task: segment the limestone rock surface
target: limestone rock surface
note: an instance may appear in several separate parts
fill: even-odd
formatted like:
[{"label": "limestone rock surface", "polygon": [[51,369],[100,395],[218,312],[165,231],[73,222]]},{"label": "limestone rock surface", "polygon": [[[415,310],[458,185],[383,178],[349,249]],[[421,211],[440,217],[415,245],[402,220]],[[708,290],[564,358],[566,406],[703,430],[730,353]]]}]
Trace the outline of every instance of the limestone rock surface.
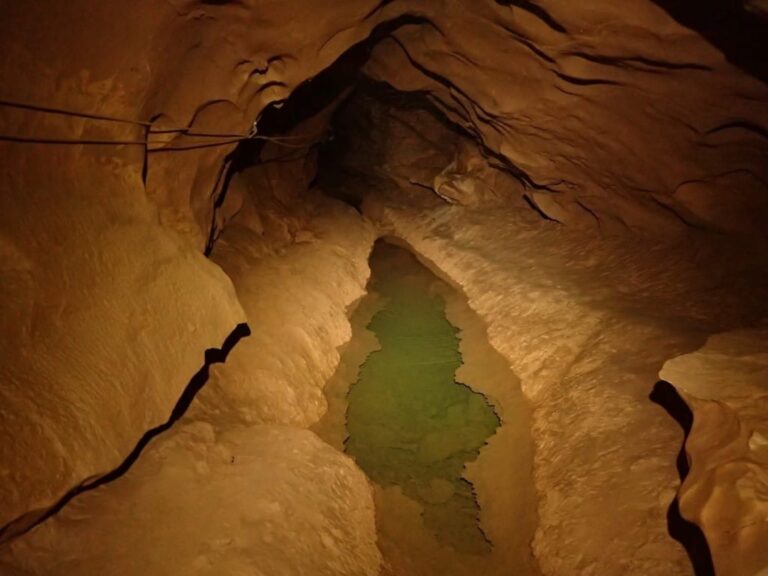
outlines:
[{"label": "limestone rock surface", "polygon": [[124,478],[78,498],[61,514],[0,552],[0,567],[6,575],[86,576],[108,573],[115,576],[219,575],[223,574],[371,576],[378,574],[379,553],[376,547],[372,497],[368,482],[353,462],[308,431],[290,427],[270,426],[236,427],[222,432],[204,422],[188,422],[152,445],[142,459]]},{"label": "limestone rock surface", "polygon": [[205,349],[218,348],[245,317],[229,278],[177,233],[158,224],[156,206],[137,193],[141,176],[129,162],[100,153],[81,158],[71,152],[50,150],[49,162],[59,167],[57,184],[18,148],[3,152],[3,161],[16,162],[15,171],[1,173],[5,187],[0,197],[0,288],[3,311],[0,315],[0,436],[0,527],[28,512],[46,509],[71,488],[87,478],[109,472],[123,461],[145,431],[165,422],[188,383],[205,362]]},{"label": "limestone rock surface", "polygon": [[374,229],[350,207],[316,192],[286,204],[252,190],[255,194],[244,199],[245,205],[220,237],[212,257],[232,279],[251,326],[259,327],[234,350],[227,363],[214,369],[211,381],[201,393],[193,411],[207,412],[211,419],[252,423],[276,423],[309,426],[320,418],[327,408],[323,388],[339,363],[338,348],[349,340],[351,333],[346,308],[362,296],[369,273],[367,258],[374,239]]},{"label": "limestone rock surface", "polygon": [[[389,133],[412,144],[420,160],[410,164],[389,147],[374,178],[357,178],[362,208],[383,232],[399,234],[467,293],[471,306],[488,322],[490,339],[518,373],[532,402],[541,524],[533,546],[547,574],[683,574],[688,568],[682,550],[666,535],[664,510],[678,486],[672,463],[679,433],[645,398],[664,360],[697,350],[709,335],[745,326],[766,314],[764,264],[755,247],[764,246],[768,173],[768,88],[756,67],[744,65],[708,34],[694,29],[652,0],[595,1],[359,0],[323,4],[309,0],[103,0],[31,0],[2,6],[0,208],[0,526],[53,504],[68,490],[117,466],[146,430],[165,420],[205,355],[244,320],[258,336],[219,371],[193,410],[210,424],[311,423],[324,411],[319,385],[337,362],[336,347],[349,335],[343,308],[360,295],[366,272],[362,260],[373,235],[368,224],[332,201],[295,198],[295,186],[311,183],[316,152],[336,104],[316,112],[319,128],[299,143],[283,140],[282,152],[296,155],[264,196],[222,195],[234,148],[254,129],[259,137],[295,128],[292,115],[274,120],[300,88],[320,102],[319,75],[353,47],[363,47],[358,73],[430,104],[452,129],[432,148],[408,125],[419,113],[387,114]],[[14,545],[17,570],[54,570],[53,562],[24,539]],[[700,417],[751,427],[744,407],[722,409],[699,400]],[[310,312],[266,307],[261,298],[279,293]],[[366,541],[360,564],[333,564],[333,570],[358,574],[373,556]],[[307,281],[300,271],[327,266],[337,272]],[[328,514],[311,526],[325,526],[341,510],[314,502]],[[605,510],[614,510],[628,528],[618,535]],[[752,554],[752,532],[730,545]],[[283,362],[282,339],[301,352]],[[746,451],[741,430],[727,441]],[[762,18],[761,2],[750,2],[751,17]],[[292,327],[286,338],[277,319],[283,315]],[[65,548],[77,540],[56,528]],[[280,283],[258,276],[257,262]],[[696,449],[711,455],[710,436]],[[295,431],[274,440],[290,445]],[[763,512],[744,507],[744,518]]]},{"label": "limestone rock surface", "polygon": [[725,575],[743,575],[762,574],[768,572],[768,551],[765,546],[768,536],[768,329],[755,329],[727,332],[712,336],[700,350],[667,361],[659,375],[677,388],[693,412],[693,423],[685,445],[690,471],[679,491],[681,513],[704,530],[711,548],[717,573]]},{"label": "limestone rock surface", "polygon": [[[716,327],[748,323],[753,315],[766,314],[760,273],[750,281],[743,274],[764,256],[753,254],[753,264],[746,264],[710,247],[647,242],[637,251],[637,241],[585,241],[580,232],[563,230],[553,222],[543,229],[497,211],[474,210],[453,206],[415,211],[377,193],[366,201],[366,210],[383,229],[400,236],[467,294],[470,306],[487,322],[489,340],[521,377],[523,390],[533,404],[534,474],[539,501],[539,522],[534,544],[535,555],[544,574],[688,574],[691,569],[683,547],[667,535],[666,513],[680,482],[673,463],[683,439],[677,424],[648,399],[660,368],[669,357],[697,349]],[[707,252],[706,261],[718,261],[717,274],[695,267],[696,251]],[[616,518],[621,518],[622,531],[616,532]]]}]

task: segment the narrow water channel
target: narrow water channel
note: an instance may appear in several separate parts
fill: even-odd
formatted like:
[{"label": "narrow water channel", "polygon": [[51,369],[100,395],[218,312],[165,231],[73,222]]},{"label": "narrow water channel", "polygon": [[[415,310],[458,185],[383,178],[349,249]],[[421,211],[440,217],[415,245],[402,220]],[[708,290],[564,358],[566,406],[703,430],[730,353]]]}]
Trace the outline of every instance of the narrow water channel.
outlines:
[{"label": "narrow water channel", "polygon": [[351,386],[348,397],[346,450],[371,479],[382,486],[398,485],[404,494],[422,505],[424,522],[440,541],[462,552],[479,554],[489,551],[490,545],[479,526],[479,508],[470,483],[462,477],[465,465],[477,457],[481,448],[499,425],[499,419],[485,398],[456,380],[456,372],[462,363],[456,328],[446,318],[444,298],[432,287],[437,279],[406,250],[386,243],[378,243],[371,257],[372,277],[369,285],[382,299],[380,308],[368,325],[382,347],[369,355],[360,369],[357,381]]},{"label": "narrow water channel", "polygon": [[530,436],[530,408],[508,363],[489,343],[484,322],[473,312],[461,292],[436,276],[407,249],[380,239],[370,257],[371,275],[367,295],[358,302],[350,317],[353,338],[341,350],[340,366],[324,388],[329,407],[325,416],[313,429],[329,444],[350,454],[373,483],[379,546],[384,558],[382,576],[439,574],[446,576],[538,575],[530,550],[537,520],[532,468],[533,446]]}]

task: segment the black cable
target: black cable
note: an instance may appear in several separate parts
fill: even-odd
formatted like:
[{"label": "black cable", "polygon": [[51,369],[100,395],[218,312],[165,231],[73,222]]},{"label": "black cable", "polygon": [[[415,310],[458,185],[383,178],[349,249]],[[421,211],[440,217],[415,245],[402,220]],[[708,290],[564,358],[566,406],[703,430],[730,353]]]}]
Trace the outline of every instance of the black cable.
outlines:
[{"label": "black cable", "polygon": [[105,115],[68,110],[8,100],[0,99],[0,106],[16,108],[52,114],[56,114],[77,117],[100,120],[144,126],[151,126],[152,123]]},{"label": "black cable", "polygon": [[189,144],[188,146],[175,146],[148,148],[147,152],[160,152],[181,151],[215,147],[238,143],[246,139],[244,137],[222,142]]},{"label": "black cable", "polygon": [[[0,106],[3,106],[34,111],[50,114],[56,114],[98,120],[108,121],[148,127],[151,134],[169,134],[180,133],[190,136],[208,138],[238,138],[245,139],[249,138],[267,140],[276,142],[280,140],[295,140],[303,138],[303,136],[266,136],[238,134],[222,134],[191,132],[191,128],[187,127],[181,128],[153,129],[153,123],[149,121],[134,120],[118,117],[63,109],[9,100],[0,99]],[[52,140],[65,140],[67,139],[49,139]],[[48,139],[37,139],[41,140],[50,140]]]},{"label": "black cable", "polygon": [[148,148],[148,152],[178,151],[202,148],[223,146],[237,143],[247,140],[263,140],[272,142],[277,145],[283,147],[299,149],[310,147],[312,143],[296,144],[288,143],[272,137],[262,136],[232,138],[224,141],[218,142],[192,143],[188,145],[172,146],[157,146],[158,143],[147,140],[108,140],[86,139],[51,138],[29,137],[0,134],[0,141],[4,141],[23,144],[46,144],[69,145],[111,145],[120,146],[125,145],[156,146],[152,148]]},{"label": "black cable", "polygon": [[[145,140],[112,140],[61,138],[43,138],[0,134],[0,141],[24,144],[83,145],[112,145],[145,146],[149,152],[181,151],[230,145],[246,140],[260,140],[272,142],[279,146],[300,149],[311,146],[310,142],[300,143],[288,143],[306,139],[305,135],[287,136],[265,136],[256,134],[250,135],[237,134],[192,132],[190,128],[183,128],[153,129],[152,122],[127,119],[113,116],[75,111],[9,100],[0,99],[0,106],[29,110],[42,113],[63,115],[95,120],[109,121],[145,127]],[[225,138],[225,141],[210,143],[196,143],[185,145],[163,147],[149,141],[151,134],[181,134],[194,138]]]},{"label": "black cable", "polygon": [[17,143],[48,144],[85,145],[137,145],[146,146],[147,140],[105,140],[83,139],[49,138],[28,137],[8,135],[0,135],[0,141],[5,141]]}]

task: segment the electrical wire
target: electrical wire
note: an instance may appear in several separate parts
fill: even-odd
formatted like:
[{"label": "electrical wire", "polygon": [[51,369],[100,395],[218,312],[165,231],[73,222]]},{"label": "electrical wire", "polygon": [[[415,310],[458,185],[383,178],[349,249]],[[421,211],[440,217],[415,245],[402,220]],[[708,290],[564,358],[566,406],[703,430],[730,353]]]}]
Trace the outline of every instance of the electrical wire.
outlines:
[{"label": "electrical wire", "polygon": [[26,103],[10,100],[0,99],[0,106],[22,109],[51,114],[65,115],[90,119],[102,120],[135,125],[146,126],[151,126],[153,123],[146,121],[140,121],[113,116],[75,111],[34,104]]},{"label": "electrical wire", "polygon": [[[259,140],[271,142],[282,147],[300,149],[312,146],[312,142],[306,142],[302,144],[286,142],[278,138],[259,135],[248,137],[236,137],[217,142],[187,143],[176,146],[157,146],[158,142],[153,142],[149,139],[135,140],[108,140],[65,138],[32,137],[0,134],[0,141],[4,141],[25,144],[49,144],[72,145],[110,145],[119,146],[128,145],[147,146],[148,152],[155,152],[183,150],[224,146],[238,143],[247,140]],[[221,138],[219,135],[210,137]]]},{"label": "electrical wire", "polygon": [[[307,139],[305,135],[285,136],[275,136],[195,132],[190,127],[180,128],[154,129],[152,122],[136,120],[107,115],[76,111],[4,99],[0,99],[0,106],[27,110],[49,114],[69,116],[94,120],[108,121],[145,127],[147,136],[142,140],[113,140],[35,137],[0,134],[0,141],[28,144],[83,145],[113,145],[120,146],[127,145],[146,146],[148,152],[180,151],[231,145],[247,140],[256,140],[272,142],[279,146],[299,149],[311,146],[311,142],[297,143],[288,143]],[[151,142],[149,137],[154,134],[182,134],[191,138],[225,139],[220,142],[194,143],[183,143],[177,146],[157,146],[158,142]]]},{"label": "electrical wire", "polygon": [[271,137],[257,135],[253,137],[244,137],[233,139],[228,141],[213,143],[203,143],[175,146],[148,148],[148,152],[158,152],[177,151],[222,146],[230,144],[237,143],[247,140],[263,140],[272,142],[277,145],[285,148],[302,149],[312,146],[312,143],[298,144],[292,144],[276,140]]},{"label": "electrical wire", "polygon": [[136,145],[147,146],[147,140],[106,140],[84,139],[50,138],[29,137],[9,135],[0,135],[0,141],[5,141],[17,143],[52,144],[87,145]]},{"label": "electrical wire", "polygon": [[258,139],[274,141],[287,141],[298,140],[306,137],[302,135],[286,136],[267,136],[255,134],[253,135],[248,135],[237,133],[208,133],[194,132],[189,128],[154,129],[150,128],[149,134],[166,134],[181,133],[187,136],[194,137],[230,138],[251,139]]}]

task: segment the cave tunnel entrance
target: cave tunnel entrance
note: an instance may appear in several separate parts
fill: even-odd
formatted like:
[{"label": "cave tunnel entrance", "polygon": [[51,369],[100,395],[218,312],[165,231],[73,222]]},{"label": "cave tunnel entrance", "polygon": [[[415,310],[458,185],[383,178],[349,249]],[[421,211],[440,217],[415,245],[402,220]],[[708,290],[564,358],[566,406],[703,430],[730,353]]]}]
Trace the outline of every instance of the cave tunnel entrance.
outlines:
[{"label": "cave tunnel entrance", "polygon": [[[687,503],[688,488],[701,478],[680,451],[678,479],[672,466],[680,432],[646,400],[646,386],[673,355],[702,353],[669,379],[680,390],[705,371],[722,331],[744,331],[729,352],[761,345],[766,261],[760,215],[766,205],[766,64],[764,51],[766,0],[714,0],[709,7],[681,0],[644,0],[632,6],[505,0],[473,2],[253,3],[236,0],[169,1],[132,8],[102,2],[83,12],[75,3],[9,3],[4,38],[3,144],[6,160],[2,235],[6,365],[2,401],[8,438],[0,502],[11,522],[0,528],[0,573],[53,573],[196,573],[492,576],[551,573],[690,573],[705,576],[753,543],[720,537],[747,527],[755,497],[721,483],[728,500]],[[746,437],[760,392],[717,350],[724,367],[688,406],[662,381],[651,396],[680,421],[688,447],[695,447],[694,414],[707,435],[723,422],[739,424],[737,463],[766,450],[758,433]],[[696,458],[716,472],[718,452],[705,446]],[[730,506],[736,531],[709,518]]]},{"label": "cave tunnel entrance", "polygon": [[406,191],[412,199],[424,204],[446,202],[435,190],[435,178],[453,162],[461,143],[471,142],[471,135],[446,117],[433,105],[425,94],[420,92],[403,93],[383,83],[361,78],[352,93],[339,107],[334,115],[326,136],[318,147],[318,170],[315,182],[326,194],[344,201],[360,209],[364,199],[363,191],[374,189],[383,194],[395,187],[401,192]]},{"label": "cave tunnel entrance", "polygon": [[[258,138],[245,140],[226,158],[214,191],[214,214],[206,250],[209,255],[222,228],[217,215],[225,201],[233,178],[254,170],[269,171],[271,181],[297,169],[297,160],[305,164],[299,169],[306,174],[305,188],[319,188],[325,194],[345,202],[360,211],[366,194],[386,194],[394,190],[420,206],[444,203],[464,203],[466,191],[454,177],[454,172],[466,171],[482,158],[497,185],[500,176],[508,181],[502,187],[516,189],[511,199],[519,198],[519,204],[512,206],[538,218],[543,217],[524,192],[533,184],[524,172],[485,146],[479,136],[447,115],[434,96],[426,91],[402,91],[365,75],[365,66],[377,45],[400,28],[433,25],[416,16],[405,16],[378,26],[367,39],[350,48],[331,65],[297,87],[287,99],[274,102],[265,108],[253,124]],[[473,187],[468,196],[483,194]]]},{"label": "cave tunnel entrance", "polygon": [[[367,293],[352,315],[353,335],[339,369],[324,389],[343,409],[329,411],[316,430],[322,439],[351,455],[374,484],[377,530],[385,563],[401,573],[440,573],[461,576],[514,569],[521,574],[537,573],[530,548],[536,524],[536,499],[532,473],[533,454],[528,403],[506,361],[489,344],[484,323],[471,310],[463,294],[438,277],[410,251],[391,239],[377,243],[369,262],[373,272]],[[370,40],[356,46],[319,75],[297,88],[288,100],[269,106],[257,120],[258,135],[276,139],[244,141],[228,159],[226,183],[217,205],[226,213],[226,195],[246,183],[263,207],[267,202],[309,204],[316,193],[338,200],[362,212],[370,196],[405,199],[410,206],[446,206],[457,201],[461,185],[451,186],[451,172],[463,161],[459,156],[471,148],[479,158],[478,144],[470,132],[448,119],[424,92],[403,92],[365,76],[363,69],[373,46]],[[502,491],[509,494],[488,508],[486,504]],[[374,35],[375,40],[392,29],[392,24]],[[374,338],[382,350],[366,348]],[[420,25],[410,18],[397,25]]]},{"label": "cave tunnel entrance", "polygon": [[[407,571],[417,565],[421,573],[465,574],[498,573],[498,566],[517,567],[520,574],[537,573],[530,549],[537,521],[528,407],[508,365],[488,343],[483,322],[472,314],[463,295],[435,277],[409,251],[379,242],[371,257],[372,276],[367,295],[352,314],[353,335],[341,368],[325,389],[343,409],[332,411],[315,429],[322,438],[353,456],[374,484],[379,543],[387,563]],[[282,202],[298,202],[312,191],[339,200],[363,213],[368,197],[393,195],[417,207],[468,202],[478,190],[468,193],[455,173],[468,170],[476,157],[520,187],[519,209],[535,219],[549,219],[523,193],[531,183],[524,175],[483,147],[475,135],[447,117],[426,92],[404,92],[365,76],[364,68],[376,43],[400,26],[420,26],[418,18],[405,18],[382,27],[312,79],[299,86],[288,99],[270,104],[255,122],[258,135],[267,139],[243,141],[225,162],[222,190],[216,195],[216,210],[223,209],[232,183],[240,178]],[[406,360],[418,350],[418,363],[445,368],[445,374],[406,373]],[[483,350],[471,361],[460,351],[455,326]],[[502,506],[483,507],[496,489],[517,494]],[[435,329],[428,334],[400,333],[412,319]],[[208,249],[209,254],[224,224],[215,214]],[[494,397],[494,393],[510,387],[510,381],[516,382],[511,398]],[[469,370],[472,384],[453,374],[460,368]],[[398,341],[412,340],[421,336],[420,343],[398,348]],[[484,451],[487,441],[507,449]],[[431,346],[442,339],[445,346]]]}]

